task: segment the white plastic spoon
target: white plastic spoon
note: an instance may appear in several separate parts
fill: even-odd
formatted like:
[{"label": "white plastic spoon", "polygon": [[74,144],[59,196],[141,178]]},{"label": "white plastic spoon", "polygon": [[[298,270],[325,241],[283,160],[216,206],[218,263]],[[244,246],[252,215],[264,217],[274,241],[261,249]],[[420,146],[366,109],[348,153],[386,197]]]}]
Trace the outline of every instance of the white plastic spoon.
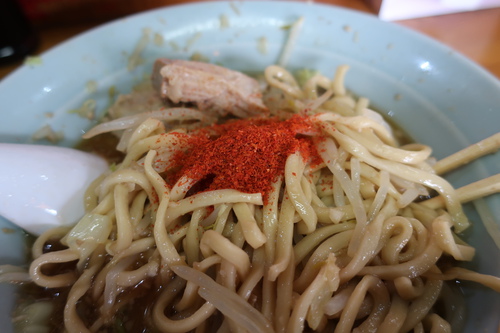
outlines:
[{"label": "white plastic spoon", "polygon": [[0,215],[29,232],[38,235],[49,228],[58,226],[71,225],[77,222],[84,214],[84,192],[91,182],[104,172],[108,167],[107,161],[97,156],[70,148],[37,145],[0,143]]}]

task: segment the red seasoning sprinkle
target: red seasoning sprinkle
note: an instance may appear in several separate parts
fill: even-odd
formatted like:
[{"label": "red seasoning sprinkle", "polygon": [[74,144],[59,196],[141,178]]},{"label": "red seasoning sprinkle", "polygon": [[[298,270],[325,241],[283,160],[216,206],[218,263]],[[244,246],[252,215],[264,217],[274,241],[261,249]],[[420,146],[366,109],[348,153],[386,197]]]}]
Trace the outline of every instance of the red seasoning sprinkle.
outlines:
[{"label": "red seasoning sprinkle", "polygon": [[198,181],[191,192],[195,193],[203,191],[222,189],[233,189],[247,193],[262,193],[265,201],[274,181],[283,174],[287,157],[295,152],[300,151],[302,156],[313,163],[319,163],[320,159],[312,140],[311,134],[318,133],[307,117],[295,116],[290,119],[283,121],[276,119],[247,119],[232,121],[222,125],[215,125],[196,132],[187,139],[188,150],[176,152],[169,166],[177,170],[173,175],[167,177],[167,181],[171,186],[184,175]]}]

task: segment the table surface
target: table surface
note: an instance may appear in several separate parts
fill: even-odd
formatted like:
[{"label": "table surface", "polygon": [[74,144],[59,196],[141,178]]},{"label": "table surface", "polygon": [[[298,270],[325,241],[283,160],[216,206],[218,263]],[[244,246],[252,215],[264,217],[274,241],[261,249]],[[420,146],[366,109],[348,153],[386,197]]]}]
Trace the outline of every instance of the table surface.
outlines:
[{"label": "table surface", "polygon": [[[433,38],[449,46],[480,65],[500,79],[500,7],[460,13],[397,21],[396,23],[420,32]],[[41,42],[35,54],[39,54],[65,40],[102,23],[107,19],[112,19],[112,17],[101,18],[96,20],[95,18],[89,21],[82,19],[76,20],[72,23],[67,22],[36,27]],[[360,0],[322,0],[317,2],[327,3],[374,14],[374,9],[368,5],[366,1]],[[169,4],[188,2],[192,0],[151,0],[143,2],[139,0],[128,0],[132,3],[137,2],[142,6],[129,6],[131,11],[145,10]],[[17,62],[11,64],[0,66],[0,80],[18,67],[23,62]],[[116,15],[131,14],[123,11]]]}]

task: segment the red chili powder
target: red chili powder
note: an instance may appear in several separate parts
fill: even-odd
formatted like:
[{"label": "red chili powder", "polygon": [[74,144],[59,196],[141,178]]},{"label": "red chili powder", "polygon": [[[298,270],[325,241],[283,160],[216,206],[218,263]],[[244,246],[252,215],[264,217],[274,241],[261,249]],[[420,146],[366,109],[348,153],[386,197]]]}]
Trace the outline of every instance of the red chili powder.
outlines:
[{"label": "red chili powder", "polygon": [[198,181],[191,192],[197,193],[204,191],[222,189],[233,189],[247,193],[262,193],[265,203],[273,182],[277,180],[278,176],[283,175],[286,160],[289,155],[299,150],[304,158],[319,164],[320,159],[310,135],[317,132],[307,117],[296,116],[284,121],[272,118],[263,118],[236,120],[220,125],[215,125],[199,131],[187,138],[188,151],[175,153],[171,166],[179,170],[171,177],[167,177],[167,182],[172,186],[180,178],[185,175]]}]

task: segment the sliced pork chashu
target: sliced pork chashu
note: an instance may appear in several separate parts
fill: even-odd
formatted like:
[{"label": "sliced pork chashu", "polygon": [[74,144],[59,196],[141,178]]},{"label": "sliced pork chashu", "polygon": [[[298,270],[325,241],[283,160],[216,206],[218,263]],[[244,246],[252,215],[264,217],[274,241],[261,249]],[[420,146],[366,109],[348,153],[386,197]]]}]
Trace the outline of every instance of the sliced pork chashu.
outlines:
[{"label": "sliced pork chashu", "polygon": [[159,92],[161,97],[173,103],[193,103],[201,110],[215,116],[224,116],[230,114],[240,117],[258,116],[269,112],[262,100],[262,93],[258,81],[240,72],[215,65],[201,62],[161,58],[156,60],[152,75],[153,87]]}]

